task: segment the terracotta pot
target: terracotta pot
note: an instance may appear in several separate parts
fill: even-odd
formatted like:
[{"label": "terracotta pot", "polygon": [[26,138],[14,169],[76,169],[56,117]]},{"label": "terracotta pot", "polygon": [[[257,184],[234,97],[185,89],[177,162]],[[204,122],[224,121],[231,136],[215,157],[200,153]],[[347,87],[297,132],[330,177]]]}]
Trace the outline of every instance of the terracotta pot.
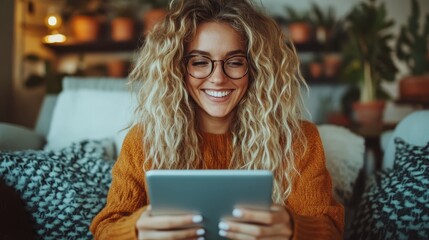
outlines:
[{"label": "terracotta pot", "polygon": [[323,73],[323,67],[321,63],[317,62],[313,62],[309,64],[309,68],[310,76],[315,79],[322,77]]},{"label": "terracotta pot", "polygon": [[320,43],[326,43],[329,37],[329,33],[330,34],[328,29],[324,27],[319,26],[318,28],[317,26],[316,33],[316,40]]},{"label": "terracotta pot", "polygon": [[124,77],[127,75],[128,65],[125,61],[121,60],[112,60],[114,61],[109,61],[107,64],[108,75],[111,77],[120,77],[118,78]]},{"label": "terracotta pot", "polygon": [[78,16],[74,16],[71,22],[72,25],[71,25],[75,40],[78,41],[93,41],[97,40],[99,32],[100,26],[100,25],[97,19],[93,17],[84,15],[76,15]]},{"label": "terracotta pot", "polygon": [[330,124],[338,125],[343,126],[350,126],[350,120],[344,113],[340,112],[330,112],[328,113],[327,122]]},{"label": "terracotta pot", "polygon": [[305,22],[295,22],[297,23],[292,23],[288,24],[288,30],[291,38],[294,43],[305,43],[310,41],[311,37],[311,26],[309,23]]},{"label": "terracotta pot", "polygon": [[364,102],[354,102],[352,105],[353,110],[354,114],[354,121],[359,124],[365,126],[377,126],[382,124],[384,110],[385,108],[385,101],[382,101],[378,100],[380,101]]},{"label": "terracotta pot", "polygon": [[135,23],[133,19],[125,17],[117,17],[119,18],[114,18],[111,22],[111,38],[115,41],[128,41],[134,38],[135,34]]},{"label": "terracotta pot", "polygon": [[399,92],[400,98],[401,100],[412,101],[429,101],[429,75],[426,75],[422,76],[411,76],[404,78],[399,81]]},{"label": "terracotta pot", "polygon": [[326,54],[323,59],[324,62],[325,76],[329,78],[333,78],[333,77],[337,76],[341,66],[342,60],[340,55],[338,54],[332,53],[330,54]]},{"label": "terracotta pot", "polygon": [[166,10],[162,9],[151,9],[144,14],[143,19],[144,31],[144,35],[147,35],[153,28],[157,23],[163,20],[167,13]]}]

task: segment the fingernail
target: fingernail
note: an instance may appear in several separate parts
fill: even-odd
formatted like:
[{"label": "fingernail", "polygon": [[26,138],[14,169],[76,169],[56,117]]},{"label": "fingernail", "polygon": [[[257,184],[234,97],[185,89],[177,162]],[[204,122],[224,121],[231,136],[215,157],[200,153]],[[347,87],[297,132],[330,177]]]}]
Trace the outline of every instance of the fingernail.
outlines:
[{"label": "fingernail", "polygon": [[225,237],[226,235],[226,231],[222,230],[220,230],[219,233],[220,236]]},{"label": "fingernail", "polygon": [[197,235],[200,236],[205,234],[205,230],[203,229],[198,229],[196,232]]},{"label": "fingernail", "polygon": [[224,222],[220,222],[218,225],[219,228],[223,230],[228,230],[229,229],[229,225]]},{"label": "fingernail", "polygon": [[194,217],[193,215],[192,222],[195,223],[201,223],[203,219],[204,218],[200,215],[195,215]]},{"label": "fingernail", "polygon": [[234,209],[232,213],[233,216],[238,218],[243,216],[243,215],[242,211],[238,209]]}]

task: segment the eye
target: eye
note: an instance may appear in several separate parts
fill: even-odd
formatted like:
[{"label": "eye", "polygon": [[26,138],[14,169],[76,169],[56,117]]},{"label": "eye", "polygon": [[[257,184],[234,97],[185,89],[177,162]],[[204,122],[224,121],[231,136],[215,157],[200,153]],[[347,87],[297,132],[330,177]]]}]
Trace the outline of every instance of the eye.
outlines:
[{"label": "eye", "polygon": [[242,67],[246,65],[246,58],[242,57],[231,57],[233,58],[229,58],[226,62],[226,66],[232,68],[238,68]]},{"label": "eye", "polygon": [[192,57],[189,61],[189,65],[193,67],[198,67],[202,68],[210,66],[211,63],[209,59],[202,57]]}]

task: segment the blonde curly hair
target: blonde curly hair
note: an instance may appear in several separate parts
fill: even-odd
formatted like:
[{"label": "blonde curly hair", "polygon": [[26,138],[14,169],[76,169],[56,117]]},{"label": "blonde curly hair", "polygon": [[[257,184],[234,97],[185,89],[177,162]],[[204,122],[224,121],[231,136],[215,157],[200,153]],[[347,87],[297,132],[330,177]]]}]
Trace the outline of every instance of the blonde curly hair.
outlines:
[{"label": "blonde curly hair", "polygon": [[170,3],[170,10],[165,19],[148,34],[130,75],[131,83],[136,83],[139,102],[136,112],[136,122],[144,128],[143,147],[146,161],[150,162],[151,168],[162,169],[194,169],[199,165],[201,158],[199,145],[200,137],[197,127],[195,112],[195,104],[187,92],[184,81],[186,72],[183,61],[186,46],[194,37],[198,26],[204,22],[221,22],[229,24],[245,38],[247,47],[247,54],[250,64],[248,90],[238,105],[234,120],[230,128],[233,142],[233,153],[230,169],[267,169],[273,172],[275,179],[273,193],[273,202],[283,204],[291,192],[293,179],[298,174],[294,162],[299,153],[293,152],[293,144],[306,145],[306,141],[300,126],[300,120],[302,113],[302,104],[301,87],[306,85],[299,71],[299,61],[294,47],[271,18],[260,12],[257,6],[246,0],[177,0]]}]

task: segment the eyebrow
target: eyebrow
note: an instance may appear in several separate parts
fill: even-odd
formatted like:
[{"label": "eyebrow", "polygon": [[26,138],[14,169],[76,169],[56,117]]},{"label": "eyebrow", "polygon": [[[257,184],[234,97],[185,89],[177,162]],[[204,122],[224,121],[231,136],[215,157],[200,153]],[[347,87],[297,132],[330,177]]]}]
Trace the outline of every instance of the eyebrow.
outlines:
[{"label": "eyebrow", "polygon": [[[199,50],[194,50],[190,51],[187,55],[197,55],[210,56],[212,55],[208,52]],[[233,56],[234,55],[241,54],[246,55],[245,51],[240,49],[236,50],[234,50],[227,53],[225,57]]]}]

